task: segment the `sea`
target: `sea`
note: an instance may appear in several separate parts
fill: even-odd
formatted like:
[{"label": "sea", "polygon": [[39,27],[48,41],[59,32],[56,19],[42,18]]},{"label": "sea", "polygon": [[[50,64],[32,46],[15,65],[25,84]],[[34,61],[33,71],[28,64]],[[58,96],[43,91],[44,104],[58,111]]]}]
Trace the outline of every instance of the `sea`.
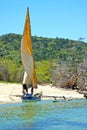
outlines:
[{"label": "sea", "polygon": [[55,102],[52,100],[43,100],[35,102],[25,102],[10,104],[4,104],[0,105],[0,130],[87,130],[87,99],[76,99],[71,100],[60,100],[56,102]]}]

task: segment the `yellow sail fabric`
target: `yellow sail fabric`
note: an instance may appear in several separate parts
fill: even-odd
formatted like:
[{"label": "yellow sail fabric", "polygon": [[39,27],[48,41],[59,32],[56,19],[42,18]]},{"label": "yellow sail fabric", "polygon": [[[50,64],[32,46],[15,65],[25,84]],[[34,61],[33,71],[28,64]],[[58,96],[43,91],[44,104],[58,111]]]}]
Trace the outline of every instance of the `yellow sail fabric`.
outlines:
[{"label": "yellow sail fabric", "polygon": [[34,64],[33,53],[31,41],[31,31],[30,24],[29,11],[27,7],[27,9],[26,18],[25,23],[23,35],[21,43],[21,53],[22,61],[25,71],[23,80],[23,84],[30,84],[32,82],[34,86],[34,88],[37,88],[37,84],[35,72]]}]

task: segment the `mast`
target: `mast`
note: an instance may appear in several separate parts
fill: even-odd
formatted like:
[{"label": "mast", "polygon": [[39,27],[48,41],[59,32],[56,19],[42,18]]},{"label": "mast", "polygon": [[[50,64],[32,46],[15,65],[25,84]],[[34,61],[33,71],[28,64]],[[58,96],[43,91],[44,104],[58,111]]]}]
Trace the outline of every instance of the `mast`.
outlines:
[{"label": "mast", "polygon": [[33,52],[31,38],[31,30],[30,21],[29,12],[29,8],[27,8],[26,16],[24,28],[22,39],[21,44],[21,55],[22,61],[24,68],[25,71],[23,80],[23,84],[28,84],[33,83],[34,88],[37,88],[37,83],[35,69],[34,60],[33,56]]}]

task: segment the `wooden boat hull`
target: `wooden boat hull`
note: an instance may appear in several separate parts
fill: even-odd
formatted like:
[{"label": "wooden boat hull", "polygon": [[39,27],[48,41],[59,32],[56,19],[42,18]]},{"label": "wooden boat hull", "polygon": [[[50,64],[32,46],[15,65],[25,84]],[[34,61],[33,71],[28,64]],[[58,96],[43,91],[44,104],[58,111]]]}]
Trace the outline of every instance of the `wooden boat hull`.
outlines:
[{"label": "wooden boat hull", "polygon": [[23,95],[22,97],[22,101],[26,101],[24,102],[29,101],[29,102],[32,101],[40,101],[41,100],[41,96],[34,96],[30,94],[26,94],[28,95]]}]

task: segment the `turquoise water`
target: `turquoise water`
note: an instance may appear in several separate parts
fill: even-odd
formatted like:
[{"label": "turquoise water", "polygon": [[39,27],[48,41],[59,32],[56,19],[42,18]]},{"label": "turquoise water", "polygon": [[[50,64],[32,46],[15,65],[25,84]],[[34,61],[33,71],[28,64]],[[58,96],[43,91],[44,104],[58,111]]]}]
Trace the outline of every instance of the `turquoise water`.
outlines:
[{"label": "turquoise water", "polygon": [[79,100],[75,100],[67,101],[61,100],[58,102],[53,102],[52,100],[48,101],[50,100],[43,101],[33,102],[28,103],[30,102],[12,104],[8,104],[0,105],[0,130],[87,130],[87,101],[86,99],[83,99]]}]

